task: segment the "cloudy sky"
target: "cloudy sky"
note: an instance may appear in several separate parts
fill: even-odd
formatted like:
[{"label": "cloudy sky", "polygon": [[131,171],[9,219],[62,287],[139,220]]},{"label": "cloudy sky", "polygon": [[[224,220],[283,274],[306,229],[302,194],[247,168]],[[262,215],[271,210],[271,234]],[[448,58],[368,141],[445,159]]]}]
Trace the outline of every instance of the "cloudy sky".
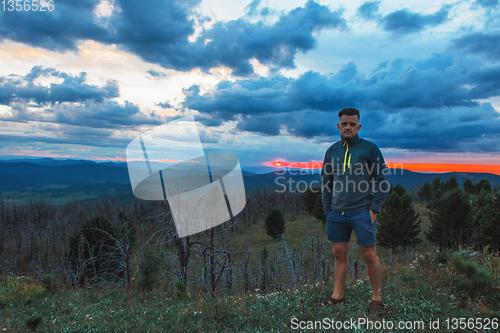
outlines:
[{"label": "cloudy sky", "polygon": [[[361,112],[362,136],[380,145],[387,162],[409,165],[426,164],[468,165],[469,170],[494,172],[500,165],[500,0],[418,1],[335,1],[215,0],[211,1],[93,0],[55,0],[45,4],[47,11],[20,9],[8,1],[0,11],[0,156],[12,155],[125,160],[125,148],[139,133],[190,114],[195,117],[203,144],[207,150],[234,153],[244,166],[266,165],[273,161],[304,162],[322,161],[326,149],[340,137],[336,128],[338,110],[356,106]],[[484,165],[481,170],[469,165]]]}]

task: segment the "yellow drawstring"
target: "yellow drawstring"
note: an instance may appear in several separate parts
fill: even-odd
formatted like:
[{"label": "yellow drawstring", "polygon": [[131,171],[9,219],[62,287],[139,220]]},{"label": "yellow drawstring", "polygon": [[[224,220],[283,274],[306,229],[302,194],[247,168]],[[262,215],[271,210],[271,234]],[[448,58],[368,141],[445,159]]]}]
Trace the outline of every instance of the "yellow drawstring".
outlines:
[{"label": "yellow drawstring", "polygon": [[[343,172],[345,172],[346,168],[346,163],[348,151],[349,147],[348,149],[348,145],[347,139],[344,143],[344,145],[347,145],[346,148],[346,150],[344,160]],[[350,164],[350,155],[349,157],[349,161],[348,163]],[[350,167],[350,165],[348,166]]]}]

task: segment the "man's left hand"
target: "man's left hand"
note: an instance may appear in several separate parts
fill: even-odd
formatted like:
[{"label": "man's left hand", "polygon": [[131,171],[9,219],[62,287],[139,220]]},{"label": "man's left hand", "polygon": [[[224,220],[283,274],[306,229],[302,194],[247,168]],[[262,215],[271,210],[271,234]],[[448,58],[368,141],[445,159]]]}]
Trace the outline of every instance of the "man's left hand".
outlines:
[{"label": "man's left hand", "polygon": [[377,215],[377,213],[375,211],[371,210],[370,211],[371,220],[372,224],[375,222]]}]

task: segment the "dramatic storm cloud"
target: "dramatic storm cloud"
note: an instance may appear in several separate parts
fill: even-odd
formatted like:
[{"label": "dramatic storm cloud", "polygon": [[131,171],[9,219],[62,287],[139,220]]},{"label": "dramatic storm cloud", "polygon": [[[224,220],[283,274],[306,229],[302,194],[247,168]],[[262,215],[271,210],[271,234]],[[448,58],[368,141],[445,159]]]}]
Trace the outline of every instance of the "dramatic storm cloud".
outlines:
[{"label": "dramatic storm cloud", "polygon": [[[141,113],[139,107],[126,101],[123,105],[111,99],[119,96],[118,87],[114,81],[108,81],[106,85],[101,87],[86,84],[86,73],[83,72],[76,76],[50,68],[36,66],[25,76],[12,75],[7,77],[0,77],[0,104],[11,106],[9,114],[0,115],[0,120],[12,122],[20,122],[35,121],[98,128],[119,128],[125,126],[135,127],[141,125],[159,125],[164,121],[163,117],[157,116],[154,112],[149,114]],[[62,79],[62,83],[52,83],[45,85],[34,82],[41,78],[52,80]]]},{"label": "dramatic storm cloud", "polygon": [[[118,97],[118,87],[113,81],[109,81],[105,86],[101,87],[86,84],[86,73],[82,72],[77,76],[59,72],[52,68],[43,69],[40,65],[32,68],[31,72],[23,77],[14,76],[4,77],[0,77],[0,104],[8,105],[14,102],[33,102],[39,104],[71,102],[83,102],[87,101],[102,102],[107,99]],[[48,77],[53,79],[62,78],[62,83],[52,83],[48,86],[34,83],[34,81],[40,77]]]},{"label": "dramatic storm cloud", "polygon": [[499,0],[392,2],[373,0],[357,2],[341,2],[330,0],[304,0],[298,3],[269,0],[230,1],[170,0],[57,0],[48,12],[17,10],[0,10],[0,152],[6,155],[17,154],[18,147],[31,146],[48,151],[54,147],[62,151],[67,148],[57,145],[82,145],[88,156],[99,150],[99,156],[124,156],[123,147],[140,132],[187,115],[195,116],[203,142],[210,149],[240,153],[257,165],[262,158],[286,157],[290,159],[321,160],[326,146],[340,138],[336,126],[339,109],[356,106],[361,112],[361,136],[372,140],[396,158],[416,159],[460,155],[469,161],[479,155],[488,157],[488,163],[497,165],[500,146],[500,35]]},{"label": "dramatic storm cloud", "polygon": [[45,12],[33,11],[15,11],[0,11],[0,40],[10,40],[51,50],[63,51],[68,50],[76,51],[79,40],[90,39],[98,41],[109,39],[109,33],[105,26],[105,22],[100,19],[94,14],[95,8],[99,3],[99,0],[56,0],[53,11],[46,10]]},{"label": "dramatic storm cloud", "polygon": [[[481,103],[477,101],[500,95],[500,65],[486,66],[481,59],[467,59],[446,54],[436,54],[420,61],[397,59],[382,63],[369,75],[359,73],[354,63],[350,63],[334,74],[322,74],[315,72],[307,72],[294,79],[281,76],[219,83],[215,90],[200,95],[199,86],[193,86],[185,91],[186,97],[184,106],[215,118],[238,121],[238,130],[278,136],[284,130],[295,136],[319,139],[332,136],[335,132],[336,115],[339,110],[347,106],[359,108],[363,113],[363,120],[372,126],[363,132],[378,140],[384,147],[407,149],[426,149],[436,151],[456,150],[460,148],[470,150],[499,151],[499,145],[472,145],[473,138],[486,137],[498,141],[500,130],[500,116],[489,103]],[[474,40],[467,45],[474,45]]]},{"label": "dramatic storm cloud", "polygon": [[281,15],[276,23],[266,24],[260,22],[252,23],[245,17],[227,22],[216,22],[211,28],[202,31],[194,42],[190,42],[188,37],[195,32],[194,8],[199,2],[116,0],[114,4],[115,8],[110,16],[98,16],[95,11],[99,1],[76,1],[57,1],[54,11],[45,13],[25,12],[0,12],[0,38],[16,41],[52,50],[62,51],[67,50],[76,51],[78,43],[85,40],[92,40],[107,44],[115,44],[123,49],[136,54],[146,61],[177,70],[186,71],[199,68],[207,72],[211,67],[224,66],[232,69],[235,75],[245,76],[254,72],[250,60],[255,59],[276,69],[285,68],[295,68],[294,58],[297,52],[306,52],[316,47],[316,40],[313,34],[325,29],[338,29],[343,30],[347,28],[346,20],[342,16],[343,10],[333,11],[328,7],[312,1]]},{"label": "dramatic storm cloud", "polygon": [[229,81],[220,83],[213,92],[201,95],[196,85],[186,90],[185,106],[203,113],[216,113],[228,119],[233,119],[236,114],[266,114],[310,109],[324,111],[337,110],[347,105],[363,108],[391,110],[396,111],[403,108],[435,108],[459,106],[478,106],[477,99],[485,99],[500,94],[500,66],[484,66],[482,62],[465,62],[461,59],[454,61],[452,57],[436,54],[422,61],[411,61],[400,59],[382,63],[369,76],[359,73],[354,63],[350,63],[334,74],[320,74],[316,72],[307,72],[294,79],[279,76],[254,80]]},{"label": "dramatic storm cloud", "polygon": [[452,49],[459,51],[466,51],[471,53],[482,54],[486,56],[491,60],[500,60],[500,33],[472,33],[464,36],[458,39],[452,41]]}]

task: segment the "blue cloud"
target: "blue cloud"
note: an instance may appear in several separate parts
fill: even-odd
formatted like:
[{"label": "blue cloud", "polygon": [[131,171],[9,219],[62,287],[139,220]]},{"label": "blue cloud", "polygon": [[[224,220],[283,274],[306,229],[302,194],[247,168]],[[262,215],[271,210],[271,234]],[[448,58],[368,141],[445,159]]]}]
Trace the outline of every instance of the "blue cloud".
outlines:
[{"label": "blue cloud", "polygon": [[473,106],[478,105],[477,99],[486,99],[498,95],[497,86],[500,82],[500,78],[497,74],[500,67],[496,66],[482,67],[482,63],[468,63],[457,59],[455,63],[450,55],[435,54],[427,59],[420,61],[410,61],[402,59],[381,63],[376,70],[368,75],[360,74],[354,64],[350,63],[334,74],[323,75],[316,72],[309,71],[294,79],[280,76],[220,83],[214,91],[201,96],[197,85],[185,90],[186,97],[183,105],[188,108],[197,110],[203,113],[214,114],[226,120],[233,119],[238,114],[252,115],[308,110],[331,111],[350,105],[355,107],[392,110],[396,112],[400,109],[413,107],[426,109],[459,106]]},{"label": "blue cloud", "polygon": [[500,59],[500,33],[472,33],[464,35],[460,38],[456,39],[451,42],[451,50],[468,52],[470,53],[483,55],[492,60],[496,60]]},{"label": "blue cloud", "polygon": [[[481,149],[488,151],[497,151],[500,146],[500,121],[497,112],[487,103],[482,104],[477,101],[500,95],[500,66],[491,64],[485,67],[483,61],[444,54],[434,54],[429,58],[418,61],[399,59],[381,63],[370,75],[360,74],[354,63],[349,63],[336,73],[325,74],[309,71],[296,78],[278,76],[245,80],[221,82],[214,91],[202,94],[196,85],[185,90],[184,107],[198,111],[203,115],[223,121],[231,120],[236,121],[238,130],[254,132],[266,135],[278,135],[282,129],[295,136],[322,140],[335,134],[334,127],[338,111],[345,107],[356,107],[363,111],[362,121],[371,127],[364,127],[364,134],[379,140],[383,146],[407,149],[428,149],[436,151],[470,151]],[[498,143],[490,147],[474,148],[471,142],[477,142],[484,134]]]},{"label": "blue cloud", "polygon": [[[397,114],[383,115],[384,121],[374,122],[366,121],[361,133],[375,140],[382,147],[387,147],[427,151],[444,152],[500,152],[500,122],[497,111],[488,102],[472,107],[459,107],[424,110],[411,108],[403,110]],[[488,141],[488,145],[480,144]]]},{"label": "blue cloud", "polygon": [[295,108],[285,96],[280,96],[286,89],[291,79],[280,76],[276,76],[271,79],[263,78],[252,80],[243,80],[234,82],[228,81],[224,81],[218,84],[216,91],[209,95],[200,95],[200,89],[198,85],[194,85],[189,88],[184,90],[185,98],[183,106],[193,109],[205,114],[210,114],[215,117],[225,120],[234,120],[236,115],[241,114],[256,114],[273,113],[293,110]]},{"label": "blue cloud", "polygon": [[369,2],[367,1],[360,6],[357,11],[357,14],[367,20],[376,20],[380,18],[380,14],[378,12],[381,1],[377,1]]},{"label": "blue cloud", "polygon": [[346,21],[342,16],[343,10],[333,11],[329,8],[310,0],[302,7],[296,8],[284,14],[274,24],[265,24],[261,22],[251,23],[244,17],[237,20],[216,23],[210,29],[202,31],[196,41],[190,42],[188,37],[193,34],[196,14],[193,10],[199,2],[118,0],[114,2],[115,9],[110,17],[96,17],[95,10],[99,0],[86,0],[78,1],[62,0],[56,2],[54,11],[42,14],[37,12],[0,12],[0,38],[11,40],[56,51],[77,50],[78,42],[89,39],[106,44],[114,44],[123,49],[136,54],[146,61],[182,71],[199,68],[205,71],[215,66],[225,66],[233,69],[233,74],[245,76],[254,73],[250,60],[255,59],[275,69],[295,67],[295,55],[299,52],[306,52],[317,46],[313,34],[325,29],[347,29]]},{"label": "blue cloud", "polygon": [[[0,117],[0,121],[21,122],[35,121],[45,123],[65,124],[83,127],[106,128],[134,127],[142,125],[158,125],[164,122],[166,118],[154,113],[146,114],[140,111],[139,107],[131,103],[120,104],[112,99],[119,96],[118,85],[113,81],[109,81],[102,87],[86,84],[86,73],[83,72],[76,76],[50,68],[45,68],[35,65],[29,73],[24,76],[10,75],[6,77],[0,77],[0,104],[6,105],[10,107],[11,114],[5,114]],[[42,77],[54,80],[63,80],[59,83],[51,83],[46,86],[35,82]]]},{"label": "blue cloud", "polygon": [[125,127],[129,127],[133,128],[143,125],[159,125],[165,122],[165,118],[154,113],[146,114],[140,111],[139,107],[127,101],[123,104],[113,101],[106,101],[103,103],[90,103],[83,105],[65,103],[37,110],[33,110],[22,104],[13,104],[11,107],[11,115],[4,115],[0,116],[0,121],[19,122],[25,122],[32,121],[44,123],[71,125],[78,127],[83,127],[99,129],[119,129]]},{"label": "blue cloud", "polygon": [[166,102],[160,102],[155,105],[162,107],[160,108],[173,108],[173,107],[170,103]]},{"label": "blue cloud", "polygon": [[342,10],[332,11],[327,7],[316,3],[312,1],[308,1],[303,8],[297,8],[281,16],[277,22],[271,25],[266,25],[261,22],[252,23],[243,18],[227,22],[218,22],[209,30],[202,32],[195,42],[185,46],[181,55],[192,55],[190,59],[182,58],[183,63],[178,63],[178,67],[189,69],[196,67],[206,70],[215,66],[225,66],[233,69],[233,75],[244,76],[253,73],[253,68],[250,63],[250,59],[256,59],[261,63],[269,66],[274,69],[285,68],[295,68],[295,56],[298,51],[307,52],[316,46],[316,40],[312,33],[327,29],[347,29],[346,21],[342,16]]},{"label": "blue cloud", "polygon": [[119,45],[123,48],[138,55],[147,61],[154,63],[159,63],[168,68],[180,68],[181,64],[180,60],[186,56],[181,54],[182,50],[178,47],[189,44],[188,37],[194,33],[194,20],[188,17],[193,13],[192,9],[199,1],[189,3],[185,5],[180,2],[172,1],[154,1],[118,0],[114,3],[118,10],[110,17],[111,41]]},{"label": "blue cloud", "polygon": [[77,51],[77,43],[81,40],[89,39],[100,41],[108,39],[109,32],[105,27],[105,21],[95,16],[94,11],[100,0],[59,0],[54,2],[54,10],[42,12],[34,11],[0,11],[0,41],[7,40],[11,40],[51,50],[62,51],[70,50]]},{"label": "blue cloud", "polygon": [[64,105],[54,109],[51,113],[55,117],[50,121],[62,124],[66,124],[84,127],[116,129],[126,127],[136,127],[140,125],[159,125],[163,123],[164,119],[153,112],[149,114],[141,113],[139,107],[127,101],[122,105],[115,101],[107,101],[106,103],[94,104],[83,107],[72,105]]},{"label": "blue cloud", "polygon": [[258,133],[262,135],[270,135],[275,136],[280,134],[280,129],[283,125],[283,122],[280,116],[272,115],[261,115],[263,116],[253,117],[245,116],[241,118],[237,125],[237,129],[241,131],[245,131]]},{"label": "blue cloud", "polygon": [[449,9],[452,7],[449,5],[445,5],[437,12],[433,14],[425,15],[411,12],[406,9],[393,12],[383,17],[379,22],[382,26],[384,30],[398,34],[407,34],[419,32],[428,27],[435,27],[447,21],[448,19]]},{"label": "blue cloud", "polygon": [[438,11],[432,14],[424,15],[412,12],[407,9],[398,10],[383,17],[379,12],[379,6],[382,1],[367,1],[360,6],[357,11],[357,14],[366,20],[372,20],[377,22],[385,30],[397,34],[408,34],[420,32],[429,27],[434,27],[446,22],[448,18],[449,11],[453,5],[445,5]]},{"label": "blue cloud", "polygon": [[476,0],[475,2],[482,6],[483,7],[488,8],[493,8],[497,6],[499,2],[499,0]]},{"label": "blue cloud", "polygon": [[165,73],[156,71],[154,70],[149,70],[146,72],[154,78],[163,78],[167,76]]},{"label": "blue cloud", "polygon": [[[119,96],[118,85],[112,81],[108,81],[106,85],[102,87],[86,84],[86,75],[85,71],[76,76],[65,73],[59,72],[52,68],[43,68],[39,66],[35,66],[25,77],[12,76],[0,78],[0,104],[8,105],[14,102],[28,103],[47,104],[70,102],[99,102]],[[34,80],[42,76],[57,78],[63,78],[63,83],[51,83],[48,87],[34,83]]]},{"label": "blue cloud", "polygon": [[257,15],[258,13],[258,8],[261,2],[261,0],[252,0],[245,8],[246,15],[251,16]]}]

